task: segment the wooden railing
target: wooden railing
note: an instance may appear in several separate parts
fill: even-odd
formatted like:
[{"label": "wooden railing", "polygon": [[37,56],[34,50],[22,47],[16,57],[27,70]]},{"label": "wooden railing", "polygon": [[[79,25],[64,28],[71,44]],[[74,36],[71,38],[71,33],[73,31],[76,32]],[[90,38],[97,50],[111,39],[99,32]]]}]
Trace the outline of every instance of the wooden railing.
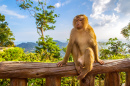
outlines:
[{"label": "wooden railing", "polygon": [[[48,63],[30,62],[14,62],[10,61],[12,62],[0,62],[0,77],[1,79],[5,78],[9,78],[11,79],[10,84],[12,86],[27,86],[27,78],[46,78],[46,86],[60,86],[61,84],[61,77],[73,76],[77,76],[78,75],[73,62],[69,63],[66,64],[68,65],[61,67],[57,67],[57,64],[55,63]],[[94,66],[91,72],[89,72],[85,78],[81,81],[80,82],[80,86],[94,86],[94,83],[95,75],[105,73],[105,86],[120,86],[119,83],[120,83],[119,72],[126,72],[126,86],[130,86],[130,59],[122,59],[118,60],[107,60],[103,61],[106,63],[103,65],[98,64],[100,63],[94,63]]]}]

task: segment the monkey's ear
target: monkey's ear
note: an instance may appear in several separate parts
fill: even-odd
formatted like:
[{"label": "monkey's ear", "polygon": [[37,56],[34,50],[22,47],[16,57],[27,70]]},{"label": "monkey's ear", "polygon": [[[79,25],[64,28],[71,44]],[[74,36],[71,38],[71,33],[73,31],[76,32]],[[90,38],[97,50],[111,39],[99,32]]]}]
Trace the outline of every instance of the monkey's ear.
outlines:
[{"label": "monkey's ear", "polygon": [[74,21],[76,18],[78,17],[74,17]]}]

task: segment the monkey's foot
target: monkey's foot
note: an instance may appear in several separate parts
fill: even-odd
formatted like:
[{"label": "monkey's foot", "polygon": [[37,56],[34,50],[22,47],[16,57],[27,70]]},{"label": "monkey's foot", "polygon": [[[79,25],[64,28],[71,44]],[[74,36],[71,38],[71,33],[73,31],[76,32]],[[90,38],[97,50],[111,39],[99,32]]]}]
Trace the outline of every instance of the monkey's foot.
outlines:
[{"label": "monkey's foot", "polygon": [[102,60],[97,61],[102,65],[104,64],[104,61]]},{"label": "monkey's foot", "polygon": [[81,69],[80,66],[76,66],[76,69],[79,75],[81,73]]},{"label": "monkey's foot", "polygon": [[88,71],[86,68],[82,68],[80,75],[76,78],[78,79],[82,79],[81,80],[87,75]]},{"label": "monkey's foot", "polygon": [[77,77],[78,81],[79,79],[82,80],[85,76],[87,74],[82,74],[82,73]]}]

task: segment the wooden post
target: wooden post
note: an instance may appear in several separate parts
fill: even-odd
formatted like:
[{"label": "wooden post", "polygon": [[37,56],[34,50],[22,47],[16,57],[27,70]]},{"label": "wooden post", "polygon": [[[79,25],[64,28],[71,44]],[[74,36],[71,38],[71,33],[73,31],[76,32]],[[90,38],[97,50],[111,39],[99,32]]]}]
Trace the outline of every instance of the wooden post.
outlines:
[{"label": "wooden post", "polygon": [[126,72],[126,85],[124,86],[130,86],[130,72]]},{"label": "wooden post", "polygon": [[46,86],[61,86],[61,77],[52,76],[48,76],[46,79]]},{"label": "wooden post", "polygon": [[120,86],[120,77],[118,72],[113,72],[111,73],[106,73],[105,77],[105,81],[104,85],[107,86]]},{"label": "wooden post", "polygon": [[18,78],[12,78],[10,82],[10,86],[27,86],[27,79],[26,78],[24,79],[20,78],[22,79]]},{"label": "wooden post", "polygon": [[80,86],[94,86],[95,82],[95,76],[93,75],[86,75],[86,77],[82,80],[80,80]]}]

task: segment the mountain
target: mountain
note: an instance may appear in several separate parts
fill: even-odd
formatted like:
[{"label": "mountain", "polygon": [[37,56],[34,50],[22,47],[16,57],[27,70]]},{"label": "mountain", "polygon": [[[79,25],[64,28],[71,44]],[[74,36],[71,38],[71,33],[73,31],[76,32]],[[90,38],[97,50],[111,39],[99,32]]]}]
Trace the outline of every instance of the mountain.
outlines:
[{"label": "mountain", "polygon": [[28,42],[26,43],[22,43],[15,46],[20,47],[26,49],[23,51],[28,52],[26,51],[31,52],[35,52],[35,46],[37,46],[37,44],[32,42]]},{"label": "mountain", "polygon": [[[28,52],[33,52],[34,54],[35,50],[35,46],[37,46],[39,45],[33,42],[29,42],[25,43],[21,43],[15,46],[20,47],[26,49],[23,51]],[[55,45],[59,45],[60,49],[62,49],[62,47],[66,47],[68,43],[64,43],[57,40],[53,40],[58,43]],[[65,52],[61,51],[62,55],[64,55],[64,53]]]},{"label": "mountain", "polygon": [[60,49],[62,49],[62,47],[66,47],[68,43],[67,42],[65,43],[61,42],[57,40],[53,40],[58,43],[55,45],[59,45]]},{"label": "mountain", "polygon": [[[25,43],[22,43],[15,46],[20,47],[26,49],[23,51],[27,52],[31,52],[34,53],[35,51],[35,46],[39,46],[35,43],[33,42],[29,42]],[[62,48],[67,46],[68,43],[67,42],[65,43],[61,42],[57,40],[53,40],[58,43],[55,45],[59,45],[59,46],[61,50]],[[106,47],[105,42],[98,42],[98,44],[99,50]],[[65,52],[62,51],[60,52],[62,57],[65,55]]]}]

